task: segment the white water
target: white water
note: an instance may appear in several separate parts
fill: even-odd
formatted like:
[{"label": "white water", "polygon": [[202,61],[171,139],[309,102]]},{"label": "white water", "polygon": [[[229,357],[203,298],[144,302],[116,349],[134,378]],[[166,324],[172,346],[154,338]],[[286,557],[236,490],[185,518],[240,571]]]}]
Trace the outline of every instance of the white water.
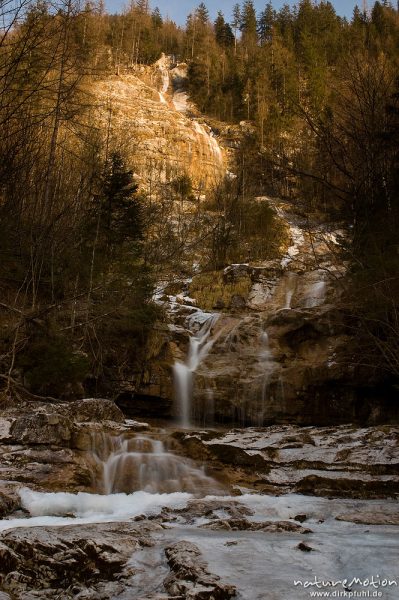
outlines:
[{"label": "white water", "polygon": [[205,137],[212,152],[216,161],[220,164],[224,163],[223,162],[223,154],[220,146],[212,131],[208,127],[208,130],[202,125],[196,121],[193,121],[195,131],[200,135]]},{"label": "white water", "polygon": [[289,272],[284,279],[285,293],[285,302],[284,309],[291,309],[293,296],[296,290],[297,284],[297,277],[296,273]]},{"label": "white water", "polygon": [[189,428],[191,421],[193,382],[193,375],[209,353],[216,339],[212,335],[212,329],[219,316],[218,314],[201,313],[205,318],[197,334],[190,335],[189,346],[187,357],[184,363],[177,361],[173,367],[174,375],[176,400],[179,406],[180,420],[182,428]]},{"label": "white water", "polygon": [[0,521],[0,531],[20,527],[53,526],[60,526],[119,521],[123,521],[143,514],[147,516],[159,514],[164,507],[177,508],[184,508],[192,495],[188,493],[177,492],[168,494],[153,494],[143,491],[138,491],[131,494],[120,494],[104,495],[84,493],[43,493],[24,488],[19,491],[23,508],[30,513],[31,518],[4,519]]},{"label": "white water", "polygon": [[182,91],[178,91],[174,93],[172,102],[176,111],[180,112],[185,113],[188,111],[188,95],[186,92]]},{"label": "white water", "polygon": [[269,343],[269,337],[267,331],[262,331],[260,338],[261,344],[261,348],[259,356],[260,365],[263,373],[262,378],[262,386],[261,390],[262,396],[262,409],[259,415],[259,423],[263,425],[263,420],[266,413],[267,403],[268,399],[269,383],[272,374],[275,368],[275,364]]},{"label": "white water", "polygon": [[[239,531],[214,531],[197,527],[175,529],[176,537],[196,543],[213,572],[219,575],[223,581],[237,586],[238,597],[244,600],[308,600],[316,590],[315,586],[305,589],[300,585],[295,586],[294,581],[313,581],[317,579],[327,582],[347,580],[351,582],[355,576],[363,580],[379,576],[381,580],[385,577],[395,581],[393,585],[378,589],[384,600],[396,600],[399,596],[398,548],[398,526],[368,526],[339,521],[335,517],[349,511],[358,514],[363,512],[395,513],[397,509],[395,501],[368,501],[316,498],[292,494],[279,497],[247,494],[234,499],[255,512],[250,521],[271,521],[292,519],[298,513],[306,513],[307,519],[303,525],[314,532],[306,535],[294,533],[270,533]],[[358,591],[360,598],[363,591],[370,592],[370,599],[375,589],[370,586],[365,588],[356,584],[351,588]],[[326,588],[331,592],[337,589],[342,596],[335,595],[330,597],[357,597],[346,594],[342,585],[337,584],[335,588]],[[313,548],[313,552],[301,552],[298,548],[299,542],[304,542]]]},{"label": "white water", "polygon": [[305,302],[305,308],[313,308],[322,305],[324,302],[326,294],[326,281],[319,281],[309,286],[307,290]]},{"label": "white water", "polygon": [[161,93],[164,94],[167,92],[170,84],[169,70],[170,64],[170,58],[166,56],[162,53],[161,57],[155,64],[159,70],[161,75],[162,80],[162,84]]},{"label": "white water", "polygon": [[[241,496],[207,496],[202,500],[204,512],[193,519],[190,515],[180,514],[168,523],[169,527],[159,535],[160,542],[149,554],[135,553],[130,560],[130,564],[142,567],[138,578],[133,580],[137,588],[137,596],[132,594],[130,584],[123,598],[146,597],[151,582],[158,581],[157,594],[161,591],[166,572],[160,559],[164,543],[181,539],[195,543],[199,548],[212,573],[219,575],[222,581],[236,586],[239,598],[247,600],[307,600],[314,588],[306,589],[294,585],[294,581],[311,582],[317,580],[329,582],[353,581],[354,577],[362,581],[373,577],[377,582],[386,578],[394,583],[381,589],[385,600],[394,600],[398,598],[399,575],[397,566],[398,546],[397,526],[383,525],[363,525],[336,519],[342,514],[367,515],[397,515],[397,502],[387,500],[352,500],[317,498],[291,494],[278,497],[258,494],[245,494]],[[121,494],[106,496],[83,494],[49,494],[34,492],[25,488],[20,493],[24,507],[32,514],[31,519],[0,520],[0,531],[17,527],[80,525],[88,523],[104,523],[116,521],[126,521],[135,516],[160,514],[162,507],[180,510],[186,508],[191,495],[182,493],[155,495],[140,491],[130,495]],[[245,506],[253,514],[246,517],[252,522],[291,520],[298,514],[306,514],[305,526],[313,531],[305,536],[297,533],[277,533],[202,529],[203,525],[210,522],[215,516],[222,519],[228,518],[222,506],[228,502]],[[297,549],[300,542],[306,542],[314,551],[306,553]],[[219,502],[222,508],[206,512],[207,502]],[[363,590],[375,591],[355,583],[351,588],[361,594]],[[343,594],[345,589],[338,583],[335,588]]]},{"label": "white water", "polygon": [[88,459],[93,459],[98,468],[94,470],[99,480],[95,482],[97,489],[104,493],[43,493],[24,488],[19,491],[22,507],[30,513],[31,518],[4,519],[0,521],[0,531],[16,527],[55,526],[121,521],[143,514],[147,516],[159,514],[163,507],[176,508],[184,508],[191,497],[212,494],[222,494],[224,488],[212,477],[207,476],[203,468],[197,466],[190,460],[168,451],[162,441],[140,434],[130,437],[123,434],[119,436],[108,435],[102,432],[92,432],[92,447],[88,454]]},{"label": "white water", "polygon": [[162,441],[140,435],[132,438],[116,437],[114,444],[114,449],[103,462],[103,489],[105,494],[128,493],[139,490],[147,493],[158,494],[185,492],[204,494],[218,488],[217,483],[205,474],[204,470],[195,466],[191,461],[166,450],[165,446]]},{"label": "white water", "polygon": [[[286,268],[293,259],[301,253],[301,247],[305,244],[305,239],[303,231],[300,227],[290,224],[290,232],[292,241],[292,245],[288,248],[287,253],[281,261],[281,267]],[[283,218],[286,218],[283,211],[277,209],[277,213]]]},{"label": "white water", "polygon": [[126,494],[141,491],[151,494],[160,494],[180,492],[187,492],[197,494],[216,493],[220,492],[220,485],[212,478],[207,476],[203,468],[199,468],[190,460],[177,455],[167,449],[164,443],[160,440],[143,434],[129,435],[125,434],[117,435],[112,435],[95,431],[91,433],[92,443],[89,455],[95,464],[93,485],[96,491],[105,495]]},{"label": "white water", "polygon": [[[199,548],[212,573],[219,575],[221,580],[237,586],[237,597],[247,600],[305,600],[311,596],[309,590],[294,585],[294,581],[336,581],[359,579],[363,581],[372,577],[377,581],[387,578],[394,583],[382,589],[384,600],[398,599],[399,577],[397,562],[398,550],[398,527],[393,525],[363,525],[344,520],[346,515],[365,516],[365,524],[370,515],[397,516],[397,502],[388,500],[361,500],[318,498],[293,494],[278,496],[244,494],[240,496],[223,496],[205,495],[198,505],[204,507],[201,513],[175,513],[168,522],[168,527],[158,534],[154,546],[135,552],[128,563],[134,567],[134,577],[120,595],[124,599],[147,597],[149,592],[162,595],[163,582],[168,573],[161,558],[165,544],[179,539],[194,542]],[[81,493],[41,493],[24,488],[19,491],[23,507],[31,514],[30,518],[0,520],[0,531],[21,527],[56,527],[99,523],[124,522],[139,515],[148,516],[159,515],[164,507],[179,511],[186,508],[193,495],[186,493],[151,494],[145,491],[137,491],[131,494],[104,495]],[[202,529],[215,518],[227,519],[229,514],[224,507],[228,503],[241,505],[248,509],[247,520],[256,522],[288,520],[292,522],[297,514],[306,514],[304,525],[313,531],[305,536],[295,532],[282,533]],[[144,450],[164,450],[157,441],[138,435],[136,446]],[[314,551],[305,554],[298,549],[299,542],[306,542]],[[361,593],[364,588],[355,583],[352,589]],[[108,444],[111,448],[115,441]]]},{"label": "white water", "polygon": [[160,102],[163,104],[167,104],[167,101],[166,100],[163,92],[159,92]]}]

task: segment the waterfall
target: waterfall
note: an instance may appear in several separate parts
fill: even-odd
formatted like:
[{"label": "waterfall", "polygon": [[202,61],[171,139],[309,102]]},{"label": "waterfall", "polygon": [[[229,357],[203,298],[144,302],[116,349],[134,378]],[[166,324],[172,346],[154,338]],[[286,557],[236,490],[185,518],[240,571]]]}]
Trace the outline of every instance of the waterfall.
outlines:
[{"label": "waterfall", "polygon": [[323,281],[318,281],[309,286],[306,291],[305,306],[307,308],[313,308],[322,305],[324,302],[326,294],[326,282],[322,280]]},{"label": "waterfall", "polygon": [[106,495],[123,493],[128,494],[140,491],[152,494],[169,494],[177,492],[202,493],[214,493],[219,487],[215,480],[207,476],[202,468],[198,468],[189,460],[176,455],[168,450],[162,441],[143,434],[138,434],[133,437],[125,434],[117,435],[98,434],[93,432],[91,453],[96,466],[93,484],[97,491]]},{"label": "waterfall", "polygon": [[276,367],[271,349],[269,343],[269,337],[267,331],[263,330],[260,335],[261,349],[259,353],[259,361],[262,372],[261,397],[261,405],[262,409],[259,415],[259,426],[262,426],[267,406],[269,386],[269,382],[272,374]]},{"label": "waterfall", "polygon": [[205,138],[215,158],[217,164],[223,164],[223,154],[220,146],[218,142],[213,133],[209,127],[206,128],[202,125],[196,121],[193,121],[194,128],[197,133]]},{"label": "waterfall", "polygon": [[284,298],[284,306],[283,308],[287,309],[291,309],[292,302],[292,298],[296,290],[297,284],[297,274],[292,272],[288,272],[284,280],[284,287],[285,291]]},{"label": "waterfall", "polygon": [[216,339],[215,337],[211,337],[212,329],[219,316],[218,314],[213,314],[201,313],[205,318],[197,334],[190,335],[188,353],[185,363],[177,361],[173,368],[174,373],[175,391],[176,400],[179,407],[181,427],[185,428],[190,428],[192,403],[193,383],[193,375],[209,353]]}]

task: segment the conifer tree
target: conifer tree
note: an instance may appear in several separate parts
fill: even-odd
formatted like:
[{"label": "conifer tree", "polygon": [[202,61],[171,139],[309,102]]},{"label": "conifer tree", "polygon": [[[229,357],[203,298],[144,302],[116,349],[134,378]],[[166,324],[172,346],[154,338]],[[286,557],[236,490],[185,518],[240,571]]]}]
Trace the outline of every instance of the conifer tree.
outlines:
[{"label": "conifer tree", "polygon": [[234,5],[233,10],[233,15],[232,26],[234,34],[235,52],[236,55],[237,47],[237,33],[240,29],[241,25],[241,9],[239,4],[238,3]]},{"label": "conifer tree", "polygon": [[271,3],[272,2],[268,2],[263,12],[261,13],[258,25],[258,30],[259,38],[262,45],[268,42],[271,42],[273,34],[273,28],[276,16],[275,12]]},{"label": "conifer tree", "polygon": [[240,28],[242,33],[242,40],[244,45],[251,45],[256,44],[257,40],[257,24],[256,13],[253,2],[252,0],[245,0],[242,10],[241,24]]}]

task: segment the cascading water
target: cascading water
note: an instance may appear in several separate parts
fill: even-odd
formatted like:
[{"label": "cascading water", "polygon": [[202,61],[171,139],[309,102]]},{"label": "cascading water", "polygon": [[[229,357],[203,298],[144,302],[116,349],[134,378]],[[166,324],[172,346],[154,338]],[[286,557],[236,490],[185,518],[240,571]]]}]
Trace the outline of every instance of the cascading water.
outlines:
[{"label": "cascading water", "polygon": [[39,492],[26,488],[20,488],[21,505],[30,513],[31,517],[11,519],[0,523],[0,531],[16,527],[44,525],[58,526],[68,524],[93,523],[125,520],[141,514],[159,514],[163,507],[183,508],[193,496],[221,495],[226,492],[223,486],[192,461],[168,451],[161,440],[142,434],[131,435],[126,433],[114,435],[101,431],[93,431],[89,433],[92,443],[85,458],[93,474],[93,486],[95,493],[81,492],[77,493],[59,492],[53,493]]},{"label": "cascading water", "polygon": [[306,296],[305,301],[305,308],[312,308],[320,306],[323,304],[325,299],[327,286],[326,282],[322,280],[323,281],[318,281],[314,283],[308,287]]},{"label": "cascading water", "polygon": [[291,309],[292,301],[293,296],[296,290],[297,284],[297,275],[292,272],[288,272],[284,280],[285,288],[285,304],[283,308],[287,309]]},{"label": "cascading water", "polygon": [[190,427],[192,405],[193,381],[193,375],[203,361],[209,353],[217,338],[211,336],[213,327],[219,316],[218,314],[208,314],[202,313],[205,318],[197,334],[190,335],[188,353],[186,361],[184,363],[177,361],[173,367],[174,375],[176,400],[179,408],[181,426],[185,429]]},{"label": "cascading water", "polygon": [[269,337],[267,331],[263,330],[260,335],[261,349],[259,355],[259,361],[262,372],[261,397],[261,410],[258,418],[260,426],[261,424],[262,426],[264,417],[267,412],[267,405],[270,379],[273,372],[276,367],[271,349],[269,343]]},{"label": "cascading water", "polygon": [[201,493],[213,491],[219,486],[214,479],[207,476],[202,468],[197,468],[192,461],[181,457],[169,451],[161,440],[142,434],[130,435],[126,434],[114,435],[93,431],[91,435],[92,442],[89,454],[94,463],[93,474],[93,486],[96,491],[105,495],[141,491],[153,494],[159,494],[179,492]]}]

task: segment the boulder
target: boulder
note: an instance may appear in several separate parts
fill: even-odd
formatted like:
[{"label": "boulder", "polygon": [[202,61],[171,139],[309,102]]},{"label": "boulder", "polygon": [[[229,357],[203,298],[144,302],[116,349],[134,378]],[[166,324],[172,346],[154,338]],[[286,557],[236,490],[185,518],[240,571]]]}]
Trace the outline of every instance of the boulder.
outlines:
[{"label": "boulder", "polygon": [[4,443],[11,439],[11,429],[14,422],[14,418],[5,418],[1,417],[0,420],[0,443]]},{"label": "boulder", "polygon": [[75,422],[82,422],[86,421],[95,422],[113,421],[121,424],[124,420],[124,416],[122,412],[114,402],[108,399],[101,399],[93,398],[80,400],[68,404],[68,412]]},{"label": "boulder", "polygon": [[275,533],[282,533],[280,532],[306,534],[311,533],[311,530],[303,527],[290,521],[275,521],[253,522],[245,518],[219,519],[211,522],[204,525],[203,528],[215,530],[236,531],[259,531]]},{"label": "boulder", "polygon": [[56,412],[39,412],[35,414],[25,415],[15,419],[12,425],[10,432],[13,441],[20,444],[29,445],[47,445],[68,446],[71,438],[72,422],[68,417]]},{"label": "boulder", "polygon": [[[76,598],[80,593],[82,598],[95,598],[99,590],[98,585],[109,585],[107,598],[116,597],[123,589],[118,580],[122,577],[126,578],[133,575],[127,562],[134,552],[140,548],[140,538],[147,538],[154,532],[159,532],[161,528],[158,524],[144,521],[139,523],[115,523],[60,527],[19,528],[2,533],[0,545],[0,578],[3,590],[16,598],[25,598],[24,593],[29,592],[29,597],[58,598]],[[47,589],[49,595],[40,595]],[[99,597],[105,598],[100,592]]]},{"label": "boulder", "polygon": [[6,516],[15,510],[19,506],[20,502],[18,497],[15,492],[7,491],[0,491],[0,519]]},{"label": "boulder", "polygon": [[207,568],[206,564],[202,558],[200,550],[195,544],[185,541],[179,541],[165,548],[165,554],[171,571],[170,575],[165,579],[164,586],[171,596],[182,597],[188,600],[227,600],[236,596],[236,588],[231,585],[221,583],[219,576],[210,573]]}]

